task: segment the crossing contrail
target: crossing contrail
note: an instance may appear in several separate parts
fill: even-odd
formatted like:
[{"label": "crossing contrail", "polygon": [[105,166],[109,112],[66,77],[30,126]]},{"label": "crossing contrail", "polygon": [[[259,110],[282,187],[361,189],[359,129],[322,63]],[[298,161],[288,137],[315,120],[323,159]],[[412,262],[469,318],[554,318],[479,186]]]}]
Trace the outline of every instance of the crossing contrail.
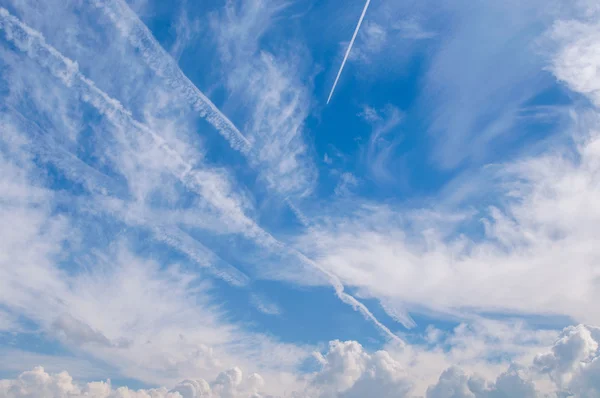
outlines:
[{"label": "crossing contrail", "polygon": [[[204,182],[206,173],[201,169],[197,169],[148,126],[134,119],[131,112],[118,101],[97,87],[95,83],[81,73],[76,62],[66,57],[46,42],[42,34],[29,27],[0,6],[0,31],[5,31],[5,38],[39,64],[48,70],[68,87],[72,88],[84,101],[92,106],[121,131],[131,133],[123,140],[134,140],[140,135],[154,142],[161,155],[169,160],[166,164],[169,172],[175,176],[189,189],[206,198],[208,202],[225,212],[232,213],[230,217],[242,217],[239,221],[247,224],[257,242],[265,247],[282,249],[285,254],[298,258],[301,262],[321,272],[332,286],[337,297],[374,324],[384,335],[397,344],[402,346],[406,343],[380,322],[366,306],[351,295],[346,293],[342,281],[334,274],[292,247],[287,246],[242,214],[237,214],[226,205],[218,205],[223,202],[221,197],[215,195]],[[203,245],[178,229],[167,229],[157,225],[152,227],[157,239],[165,243],[212,270],[219,277],[234,285],[244,285],[247,281],[247,276],[231,266]],[[204,108],[212,111],[216,127],[227,126],[219,119],[224,117],[216,110],[212,110],[212,103],[204,104],[204,97],[199,97]],[[309,224],[297,208],[297,213],[304,223]]]},{"label": "crossing contrail", "polygon": [[327,102],[327,105],[331,99],[339,79],[352,48],[357,35],[371,0],[367,0],[363,9],[362,13],[358,22],[351,40],[347,49],[343,60],[329,95]]}]

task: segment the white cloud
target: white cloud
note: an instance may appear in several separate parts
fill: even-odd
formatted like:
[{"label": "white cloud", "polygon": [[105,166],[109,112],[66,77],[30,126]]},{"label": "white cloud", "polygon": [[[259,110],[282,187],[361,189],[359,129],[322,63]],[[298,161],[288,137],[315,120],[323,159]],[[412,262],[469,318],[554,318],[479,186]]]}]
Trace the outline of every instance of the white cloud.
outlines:
[{"label": "white cloud", "polygon": [[[566,145],[551,147],[543,152],[489,168],[485,188],[490,195],[468,210],[435,208],[413,210],[375,204],[358,206],[358,211],[338,210],[313,223],[313,227],[299,243],[329,271],[339,276],[343,283],[356,287],[385,303],[391,301],[415,308],[452,313],[497,312],[565,315],[582,322],[600,323],[600,313],[593,304],[600,298],[598,284],[600,252],[597,247],[596,226],[600,221],[600,193],[598,181],[600,166],[600,121],[596,109],[574,111],[568,134],[572,141]],[[579,57],[579,51],[569,51],[573,43],[592,42],[599,39],[591,28],[571,31],[576,38],[565,43],[566,49],[559,49],[556,60],[561,65],[574,65],[570,74],[562,71],[562,79],[576,79],[576,83],[567,80],[571,88],[579,87],[579,62],[565,62],[564,56]],[[594,92],[585,91],[581,94],[595,96]]]},{"label": "white cloud", "polygon": [[554,26],[551,33],[551,38],[556,42],[560,49],[554,58],[551,67],[552,71],[558,79],[564,82],[574,91],[588,96],[596,106],[600,107],[600,56],[598,45],[600,41],[600,24],[594,21],[588,23],[572,20],[570,21],[558,21]]},{"label": "white cloud", "polygon": [[405,396],[412,387],[411,382],[401,364],[390,356],[387,351],[379,351],[372,354],[367,353],[360,344],[352,341],[348,342],[332,341],[329,346],[329,350],[322,359],[323,369],[313,377],[308,386],[305,393],[307,397],[319,397],[323,398],[336,397],[358,398],[367,396],[388,397],[398,397]]},{"label": "white cloud", "polygon": [[[365,22],[358,36],[357,42],[349,56],[349,60],[361,63],[361,69],[372,67],[381,68],[382,64],[387,68],[393,67],[393,63],[403,58],[396,53],[401,52],[410,53],[414,44],[406,41],[433,39],[437,33],[425,29],[422,23],[415,17],[396,20],[389,11],[394,6],[379,5],[379,9],[377,6]],[[347,43],[342,43],[343,49],[347,48]],[[382,63],[382,57],[386,57],[386,61]]]},{"label": "white cloud", "polygon": [[[600,199],[595,181],[599,164],[597,150],[600,141],[593,130],[593,135],[579,146],[577,162],[570,160],[567,154],[557,155],[552,154],[511,165],[501,171],[506,181],[517,181],[507,185],[501,208],[491,207],[475,216],[482,219],[486,234],[482,238],[469,238],[454,232],[463,226],[477,224],[477,219],[468,216],[466,223],[459,218],[448,227],[431,217],[421,218],[418,213],[398,212],[383,206],[365,207],[348,216],[324,218],[321,223],[315,223],[302,242],[302,247],[313,252],[323,266],[340,277],[344,283],[364,289],[376,298],[394,299],[440,311],[474,310],[556,314],[566,315],[582,321],[597,322],[600,318],[593,305],[597,298],[595,259],[599,254],[595,247],[595,228],[600,214],[596,205]],[[491,292],[487,286],[496,286]],[[568,270],[563,264],[571,264]]]},{"label": "white cloud", "polygon": [[[181,185],[214,214],[221,224],[226,226],[229,233],[239,235],[269,255],[291,259],[286,266],[297,274],[299,267],[324,276],[334,287],[338,298],[358,311],[373,322],[386,336],[397,339],[364,305],[344,291],[338,279],[302,254],[279,241],[247,215],[247,201],[228,177],[228,173],[222,169],[205,165],[200,157],[188,157],[185,144],[154,131],[150,125],[138,121],[123,104],[100,89],[96,84],[81,73],[77,63],[66,57],[48,43],[42,35],[2,8],[0,23],[7,38],[39,65],[43,67],[72,91],[75,96],[94,108],[102,119],[109,124],[108,130],[114,135],[105,154],[111,167],[115,167],[118,174],[126,179],[135,205],[157,198],[164,200]],[[162,58],[163,51],[143,25],[121,1],[110,2],[109,8],[103,8],[113,20],[117,14],[113,6],[126,13],[127,18],[119,28],[125,30],[133,45],[140,48],[145,61],[157,61],[151,67],[165,73],[172,70],[173,65],[172,58]],[[206,249],[194,244],[193,239],[184,239],[193,244],[191,248],[187,245],[182,246],[179,237],[165,236],[162,225],[150,222],[143,216],[144,226],[154,231],[159,230],[159,240],[171,245],[195,260],[189,253],[193,250],[206,253]],[[201,108],[211,107],[210,112],[205,109],[212,121],[232,134],[231,126],[222,120],[222,115],[205,99],[192,90],[195,103]],[[299,147],[294,143],[300,131],[293,122],[293,128],[286,133],[283,141],[266,139],[270,144],[261,148],[291,144],[295,152]],[[296,162],[296,157],[286,152],[285,160],[278,164],[278,170],[286,174],[292,171],[286,167]],[[188,85],[177,69],[168,81],[180,88]],[[276,92],[271,96],[260,98],[268,113],[275,112],[269,104],[273,96],[278,100],[280,93]],[[272,56],[263,53],[260,58],[270,70]],[[285,101],[291,100],[294,110],[298,93],[292,89],[291,96],[286,96]],[[283,116],[282,123],[289,123],[289,115],[279,109],[277,113]],[[230,281],[240,280],[237,272],[224,278]],[[275,75],[285,79],[281,71],[273,69]],[[216,274],[227,274],[227,269],[218,269]],[[292,119],[299,121],[292,110]],[[293,181],[298,181],[297,175],[293,173]],[[280,181],[279,187],[286,187],[285,183]],[[279,90],[277,85],[268,89]],[[212,259],[220,260],[215,254]]]},{"label": "white cloud", "polygon": [[[0,380],[0,397],[7,398],[77,398],[142,397],[197,398],[201,397],[224,398],[278,397],[291,396],[297,398],[362,398],[366,396],[389,397],[466,398],[533,398],[569,396],[596,397],[600,392],[600,386],[597,381],[600,377],[598,342],[600,335],[598,329],[581,325],[565,329],[554,344],[544,347],[539,344],[545,337],[532,345],[527,336],[538,332],[523,330],[512,330],[510,340],[519,341],[522,349],[539,352],[538,356],[513,357],[494,366],[494,357],[485,358],[494,352],[478,352],[480,362],[471,362],[468,370],[461,366],[449,365],[439,359],[454,360],[452,352],[445,352],[443,344],[427,348],[414,345],[400,351],[392,349],[370,353],[355,341],[331,341],[325,354],[315,354],[321,368],[314,373],[299,375],[287,385],[279,385],[273,395],[267,395],[269,380],[257,374],[245,376],[241,369],[235,367],[222,372],[211,379],[191,379],[180,382],[173,387],[133,391],[126,387],[114,388],[109,382],[75,383],[67,373],[49,374],[39,367],[21,374],[17,379]],[[484,342],[482,334],[468,335],[457,328],[453,338],[465,338],[465,347],[453,346],[451,350],[465,353],[471,349],[468,342]],[[559,381],[553,374],[551,383],[545,376],[551,368],[549,363],[557,364],[563,377]],[[435,377],[428,378],[425,385],[421,385],[423,365],[438,373]],[[485,340],[493,345],[495,340]]]},{"label": "white cloud", "polygon": [[140,54],[150,68],[167,81],[171,88],[188,101],[191,106],[229,141],[232,147],[245,153],[249,151],[252,145],[229,119],[185,76],[171,56],[160,46],[150,31],[130,8],[127,3],[121,0],[111,0],[109,1],[94,1],[94,5],[104,12],[107,17],[114,23],[119,30],[130,42],[136,48],[140,50]]},{"label": "white cloud", "polygon": [[253,306],[259,311],[267,315],[282,315],[282,310],[278,304],[270,300],[263,295],[254,292],[251,296],[250,300]]},{"label": "white cloud", "polygon": [[11,314],[1,309],[0,310],[0,332],[9,331],[13,330],[17,327],[17,322],[14,316]]},{"label": "white cloud", "polygon": [[180,6],[179,16],[175,25],[175,29],[176,37],[175,42],[171,47],[169,51],[176,60],[180,59],[181,55],[192,42],[193,40],[197,38],[200,32],[200,22],[198,19],[190,20],[189,15],[189,11],[187,8],[187,0],[184,0]]},{"label": "white cloud", "polygon": [[[197,155],[189,149],[190,145],[168,134],[170,129],[161,127],[160,134],[132,117],[132,113],[116,100],[110,97],[79,72],[77,64],[64,56],[48,45],[42,36],[4,11],[3,16],[3,27],[9,38],[29,54],[33,60],[46,67],[69,88],[73,88],[76,94],[93,107],[112,124],[113,140],[106,140],[106,131],[102,131],[98,140],[98,151],[103,143],[108,146],[103,157],[107,164],[101,165],[116,167],[116,171],[126,179],[137,208],[158,195],[167,197],[177,184],[183,183],[191,192],[200,196],[200,201],[214,217],[227,220],[220,225],[226,225],[227,232],[255,234],[251,230],[259,227],[246,215],[249,201],[233,187],[227,172],[221,169],[203,165]],[[93,183],[99,173],[69,153],[50,156],[44,151],[45,157],[66,171],[69,177],[81,180],[93,190],[105,192],[108,187],[96,187]],[[227,279],[234,281],[240,280],[238,271],[227,277],[229,266],[218,271]],[[209,252],[199,244],[191,245],[200,251]],[[52,151],[61,152],[61,148],[50,147]],[[136,211],[126,218],[135,219]],[[153,124],[157,124],[157,118],[152,118]],[[103,184],[107,178],[101,178]],[[202,267],[208,265],[201,262]],[[182,245],[176,245],[179,250]]]},{"label": "white cloud", "polygon": [[345,196],[350,194],[353,188],[358,187],[359,183],[358,179],[351,173],[345,172],[340,175],[339,181],[337,185],[334,190],[335,195],[341,196]]},{"label": "white cloud", "polygon": [[[3,31],[35,60],[46,67],[105,116],[98,132],[112,136],[118,143],[108,148],[109,162],[132,190],[133,203],[107,196],[104,174],[84,164],[59,145],[44,150],[45,157],[98,195],[84,199],[126,225],[148,227],[162,240],[201,264],[218,263],[220,259],[178,226],[190,226],[216,233],[245,234],[288,259],[319,269],[322,265],[339,298],[368,316],[390,337],[393,333],[343,290],[342,282],[358,287],[365,294],[387,302],[462,315],[479,311],[500,311],[565,314],[581,321],[598,322],[598,280],[596,231],[600,218],[598,182],[600,138],[597,115],[576,114],[575,151],[554,151],[500,167],[499,176],[518,183],[506,184],[494,207],[475,213],[484,219],[485,234],[467,239],[455,232],[472,221],[468,215],[427,210],[407,214],[381,206],[365,207],[350,216],[330,217],[310,229],[304,243],[316,249],[317,263],[290,249],[261,229],[251,218],[252,203],[227,170],[205,165],[201,152],[175,132],[185,121],[159,117],[160,111],[178,107],[157,90],[156,102],[144,105],[144,123],[136,122],[131,112],[81,74],[77,65],[46,44],[40,35],[1,12]],[[45,188],[45,177],[32,160],[29,148],[33,133],[22,133],[3,116],[0,146],[0,304],[9,311],[0,310],[0,329],[14,326],[13,312],[38,325],[43,336],[59,339],[73,351],[116,368],[118,374],[164,385],[190,377],[174,388],[185,398],[209,393],[215,397],[239,397],[293,390],[311,397],[410,396],[412,386],[422,394],[429,388],[431,398],[444,396],[451,388],[466,397],[534,396],[546,388],[541,378],[546,375],[563,391],[593,397],[599,392],[598,330],[584,325],[567,329],[556,344],[532,359],[547,335],[523,330],[516,338],[496,323],[483,332],[462,326],[449,337],[430,329],[434,350],[412,345],[369,353],[356,342],[334,342],[321,358],[323,367],[317,374],[297,376],[297,368],[309,349],[255,335],[225,321],[220,310],[211,305],[209,284],[175,264],[161,264],[137,254],[123,240],[115,238],[107,249],[79,259],[82,273],[61,267],[66,245],[76,246],[85,233],[70,217],[55,210],[59,201],[73,205],[79,202]],[[300,127],[308,109],[305,94],[287,96],[299,83],[288,71],[288,60],[254,52],[249,74],[258,84],[248,92],[258,116],[250,123],[251,131],[270,145],[263,146],[267,180],[284,192],[305,192],[309,183],[311,165],[298,160],[305,151]],[[597,31],[593,24],[558,22],[552,35],[562,47],[551,69],[566,84],[597,102],[595,46]],[[14,380],[0,381],[0,397],[167,397],[169,389],[138,391],[112,388],[108,383],[74,384],[67,374],[50,375],[38,368]],[[45,81],[30,80],[36,107],[51,98],[42,110],[52,116],[49,124],[65,130],[72,141],[79,137],[79,110],[68,116],[71,103],[61,90],[49,84],[48,97],[44,96]],[[198,194],[191,208],[202,207],[201,211],[152,208],[152,199],[177,204],[179,184]],[[376,125],[370,140],[376,158],[388,127],[384,118],[367,108],[365,118]],[[13,75],[27,81],[27,65]],[[245,377],[238,366],[262,373]],[[286,131],[281,141],[271,142],[274,132]],[[496,363],[485,356],[512,356]],[[513,359],[524,366],[506,368]],[[294,179],[298,170],[305,172],[299,182]],[[441,374],[450,365],[461,365]]]},{"label": "white cloud", "polygon": [[494,3],[476,4],[451,3],[435,0],[422,5],[438,9],[439,15],[449,15],[448,24],[443,24],[435,39],[436,45],[431,51],[430,63],[421,89],[420,108],[424,112],[429,123],[428,131],[434,144],[431,160],[440,168],[453,169],[461,165],[480,165],[490,159],[497,162],[501,153],[495,149],[500,145],[508,145],[510,139],[520,138],[525,130],[518,122],[517,116],[521,107],[552,84],[551,78],[543,72],[544,60],[538,45],[538,38],[557,17],[554,11],[567,3],[552,0],[520,2],[512,0]]},{"label": "white cloud", "polygon": [[[353,48],[349,56],[349,61],[357,61],[363,63],[368,63],[373,62],[373,55],[380,53],[386,44],[387,44],[388,36],[387,30],[382,26],[374,22],[368,21],[363,25],[365,25],[359,33],[357,45]],[[342,46],[345,50],[349,43],[342,43]]]},{"label": "white cloud", "polygon": [[458,368],[451,367],[440,376],[438,383],[427,390],[426,398],[509,398],[513,397],[532,398],[536,398],[540,396],[536,390],[533,382],[523,379],[517,370],[513,369],[501,374],[496,381],[491,383],[477,376],[468,376]]},{"label": "white cloud", "polygon": [[[85,256],[78,256],[74,264],[69,254],[72,250],[75,256],[89,237],[89,232],[70,215],[57,210],[63,199],[73,206],[78,202],[71,197],[63,198],[61,193],[46,188],[47,178],[29,150],[35,137],[15,124],[11,114],[2,114],[2,137],[0,141],[0,211],[3,221],[0,225],[0,304],[11,313],[18,314],[34,333],[50,341],[57,339],[69,349],[93,362],[101,362],[114,369],[117,374],[151,382],[168,383],[201,373],[210,375],[226,363],[239,364],[251,369],[265,369],[266,374],[283,372],[294,367],[308,352],[302,347],[279,343],[259,334],[249,333],[225,321],[223,311],[210,303],[207,281],[175,264],[160,265],[133,252],[124,239],[115,238],[101,250],[85,247]],[[88,207],[95,205],[93,196],[84,198]],[[71,371],[80,367],[76,362],[70,362]],[[24,354],[14,351],[8,354],[21,358]],[[204,182],[210,182],[210,174],[205,174]],[[67,363],[58,357],[56,363]],[[214,185],[221,189],[218,179]]]},{"label": "white cloud", "polygon": [[256,391],[263,387],[264,382],[259,374],[252,374],[245,378],[239,368],[233,368],[219,374],[213,382],[209,383],[202,379],[182,381],[172,389],[163,388],[133,390],[126,387],[112,387],[110,380],[103,382],[76,383],[67,372],[52,374],[47,373],[43,367],[35,367],[34,369],[21,373],[16,380],[0,380],[0,397],[5,398],[141,398],[198,398],[202,397],[213,398],[260,398]]},{"label": "white cloud", "polygon": [[598,364],[600,328],[580,326],[566,328],[560,337],[549,352],[536,356],[534,363],[535,368],[542,373],[546,373],[560,387],[565,390],[571,390],[584,396],[583,391],[598,389],[600,385],[594,381],[599,376],[598,372],[600,368]]},{"label": "white cloud", "polygon": [[403,38],[408,39],[420,40],[433,38],[436,36],[435,32],[425,29],[419,21],[415,18],[409,18],[398,22],[393,26],[394,30],[398,30]]},{"label": "white cloud", "polygon": [[401,123],[404,117],[404,113],[400,109],[395,106],[389,104],[381,109],[377,110],[369,106],[364,106],[362,111],[359,115],[371,125],[371,133],[363,153],[364,160],[373,177],[380,182],[390,182],[395,180],[394,176],[400,173],[391,173],[389,169],[393,158],[393,152],[398,143],[400,138],[394,133],[396,129]]},{"label": "white cloud", "polygon": [[287,4],[281,1],[267,2],[260,0],[254,0],[240,3],[229,1],[220,13],[213,15],[211,25],[223,66],[222,72],[225,84],[231,96],[230,101],[248,117],[244,129],[254,143],[254,149],[250,159],[271,190],[282,195],[302,196],[311,192],[316,178],[317,171],[309,155],[309,149],[305,143],[304,124],[311,107],[309,89],[312,78],[305,66],[308,53],[304,47],[292,40],[279,44],[277,54],[259,49],[259,41],[270,27],[272,20]]}]

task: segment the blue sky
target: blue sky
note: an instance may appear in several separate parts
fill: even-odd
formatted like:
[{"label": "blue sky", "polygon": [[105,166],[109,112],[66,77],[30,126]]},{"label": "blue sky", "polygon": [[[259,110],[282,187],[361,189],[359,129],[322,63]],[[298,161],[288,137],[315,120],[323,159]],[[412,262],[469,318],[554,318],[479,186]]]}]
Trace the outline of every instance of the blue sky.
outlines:
[{"label": "blue sky", "polygon": [[0,0],[0,358],[0,397],[323,397],[593,397],[600,393],[599,310],[600,251],[597,247],[599,208],[600,7],[596,1],[394,1],[214,0],[206,1],[106,0],[78,1]]}]

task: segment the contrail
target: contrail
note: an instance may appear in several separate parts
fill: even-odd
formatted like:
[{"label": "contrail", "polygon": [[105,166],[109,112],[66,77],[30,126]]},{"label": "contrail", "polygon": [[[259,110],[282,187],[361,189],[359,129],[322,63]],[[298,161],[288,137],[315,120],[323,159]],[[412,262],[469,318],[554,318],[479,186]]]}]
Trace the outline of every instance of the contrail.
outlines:
[{"label": "contrail", "polygon": [[[129,7],[124,0],[93,0],[94,4],[106,14],[133,46],[137,48],[148,65],[159,75],[167,79],[173,88],[183,94],[195,108],[200,106],[201,113],[206,114],[206,104],[208,103],[211,111],[209,121],[229,140],[233,147],[248,155],[252,145],[235,127],[181,71],[174,60],[163,49],[146,26]],[[334,288],[337,297],[346,304],[351,306],[369,320],[387,336],[396,342],[401,343],[400,339],[376,319],[366,306],[344,291],[343,285],[337,277],[301,253],[291,250],[305,262],[325,274]],[[328,100],[329,101],[355,39],[370,2],[367,1]],[[287,202],[304,225],[309,225],[307,218],[288,200]],[[280,242],[255,224],[257,235],[268,236],[267,241]]]},{"label": "contrail", "polygon": [[172,88],[186,99],[190,105],[218,131],[230,144],[235,149],[245,154],[250,151],[252,144],[223,113],[219,110],[209,98],[197,88],[181,70],[173,58],[161,46],[147,27],[130,8],[125,1],[117,0],[92,0],[93,4],[104,12],[120,31],[122,35],[128,39],[132,46],[138,49],[141,56],[150,68],[159,76],[163,77]]},{"label": "contrail", "polygon": [[[131,131],[151,139],[169,162],[165,162],[168,171],[181,181],[189,189],[196,192],[221,211],[233,213],[229,216],[242,218],[239,222],[250,223],[230,206],[223,205],[224,199],[209,186],[203,183],[206,172],[194,168],[161,137],[145,125],[135,120],[129,111],[118,101],[110,97],[80,72],[76,63],[48,44],[40,33],[34,30],[9,13],[6,9],[0,7],[0,29],[6,33],[5,37],[37,63],[46,68],[67,86],[75,90],[84,102],[88,103],[122,131]],[[157,239],[185,254],[195,262],[231,284],[238,286],[243,286],[248,283],[248,277],[240,271],[226,262],[200,243],[182,231],[174,228],[168,229],[158,225],[146,225],[152,228]],[[47,153],[48,160],[61,159],[56,165],[66,172],[70,177],[80,181],[87,178],[90,173],[89,167],[83,168],[81,160],[72,156],[68,157],[63,154]],[[100,174],[96,171],[92,176],[92,181],[98,180]],[[132,137],[123,136],[122,140],[131,141]],[[86,186],[92,183],[88,178]],[[97,187],[91,187],[93,191],[97,191]]]},{"label": "contrail", "polygon": [[[40,65],[46,68],[68,87],[72,88],[80,95],[81,99],[95,108],[114,125],[120,127],[124,131],[130,131],[149,137],[170,161],[166,163],[170,172],[179,179],[186,187],[202,196],[212,204],[247,228],[246,232],[257,240],[264,247],[277,247],[298,258],[303,262],[324,274],[334,289],[337,297],[369,320],[385,335],[400,345],[405,343],[376,318],[363,303],[344,291],[344,286],[338,277],[297,250],[288,247],[236,209],[229,205],[222,195],[203,183],[203,170],[194,169],[188,162],[161,137],[147,126],[134,119],[130,111],[123,107],[121,103],[104,92],[80,72],[76,63],[47,43],[42,35],[19,20],[0,6],[0,30],[4,30],[6,38]],[[187,249],[189,241],[170,231],[156,230],[165,242],[185,252],[189,256],[196,257],[197,250],[193,252]],[[126,141],[130,137],[123,137]],[[243,283],[243,276],[239,281]]]},{"label": "contrail", "polygon": [[346,52],[344,58],[337,75],[334,83],[330,92],[327,102],[327,105],[331,99],[339,79],[352,48],[357,35],[371,0],[367,0],[353,35]]},{"label": "contrail", "polygon": [[[303,254],[299,251],[295,251],[295,255],[299,257],[303,262],[316,269],[326,276],[329,282],[334,289],[336,296],[344,303],[351,306],[355,310],[362,314],[364,318],[372,322],[381,331],[383,335],[389,338],[396,343],[403,346],[404,342],[374,316],[366,306],[351,295],[345,292],[344,285],[337,276]],[[308,218],[292,201],[288,196],[285,200],[289,207],[297,218],[308,231],[313,232],[314,230]],[[403,320],[403,325],[405,325]]]}]

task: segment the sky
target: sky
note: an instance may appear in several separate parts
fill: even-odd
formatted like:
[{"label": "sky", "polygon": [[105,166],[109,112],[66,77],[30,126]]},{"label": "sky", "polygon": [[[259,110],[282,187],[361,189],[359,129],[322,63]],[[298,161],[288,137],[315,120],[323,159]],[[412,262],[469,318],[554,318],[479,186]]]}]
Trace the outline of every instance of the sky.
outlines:
[{"label": "sky", "polygon": [[600,397],[600,82],[600,2],[596,0],[415,1],[366,0],[0,0],[0,398],[515,398]]}]

